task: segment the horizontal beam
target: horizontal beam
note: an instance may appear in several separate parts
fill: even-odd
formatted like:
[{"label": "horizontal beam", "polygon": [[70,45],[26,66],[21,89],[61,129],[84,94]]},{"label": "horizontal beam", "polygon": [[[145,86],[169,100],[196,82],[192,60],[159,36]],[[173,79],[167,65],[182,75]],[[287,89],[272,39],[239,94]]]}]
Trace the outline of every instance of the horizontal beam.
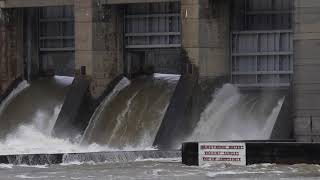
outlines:
[{"label": "horizontal beam", "polygon": [[255,30],[257,31],[251,30],[247,30],[249,31],[233,31],[232,34],[253,34],[251,35],[258,34],[269,34],[284,33],[293,33],[293,30]]},{"label": "horizontal beam", "polygon": [[42,18],[38,21],[42,22],[46,22],[44,23],[49,22],[74,22],[74,18]]},{"label": "horizontal beam", "polygon": [[284,56],[282,55],[293,55],[293,52],[285,52],[279,51],[281,52],[260,52],[244,53],[233,53],[230,55],[235,56],[268,56],[272,55],[273,56],[280,55]]},{"label": "horizontal beam", "polygon": [[125,36],[128,37],[138,37],[139,35],[139,37],[143,36],[141,37],[150,36],[178,36],[182,33],[178,32],[158,32],[156,33],[126,33]]},{"label": "horizontal beam", "polygon": [[3,8],[11,8],[28,7],[37,7],[54,6],[61,6],[72,5],[74,4],[74,0],[0,0],[0,7]]},{"label": "horizontal beam", "polygon": [[[38,7],[55,6],[59,6],[74,5],[74,1],[76,0],[0,0],[0,8],[10,8],[29,7]],[[123,4],[142,3],[149,3],[168,2],[178,2],[181,0],[103,0],[102,4],[108,4],[112,5]]]},{"label": "horizontal beam", "polygon": [[178,13],[167,13],[163,14],[150,14],[130,15],[124,16],[129,19],[130,18],[150,18],[157,17],[155,18],[160,17],[180,17],[180,14]]},{"label": "horizontal beam", "polygon": [[252,87],[253,88],[268,87],[286,87],[290,86],[290,83],[260,83],[248,84],[250,83],[246,84],[245,83],[235,84],[234,82],[234,85],[240,88],[248,88]]},{"label": "horizontal beam", "polygon": [[38,38],[41,40],[65,40],[69,39],[70,40],[74,40],[74,36],[42,36]]},{"label": "horizontal beam", "polygon": [[69,51],[75,51],[75,48],[71,47],[68,47],[64,48],[40,48],[40,52],[54,52]]},{"label": "horizontal beam", "polygon": [[129,49],[141,49],[156,48],[180,48],[181,46],[181,44],[156,44],[154,45],[127,45],[126,48]]},{"label": "horizontal beam", "polygon": [[260,71],[244,72],[238,72],[234,71],[233,70],[232,75],[288,75],[293,74],[293,71]]},{"label": "horizontal beam", "polygon": [[123,4],[138,3],[151,3],[166,2],[178,2],[181,0],[104,0],[105,2],[103,3],[108,4]]}]

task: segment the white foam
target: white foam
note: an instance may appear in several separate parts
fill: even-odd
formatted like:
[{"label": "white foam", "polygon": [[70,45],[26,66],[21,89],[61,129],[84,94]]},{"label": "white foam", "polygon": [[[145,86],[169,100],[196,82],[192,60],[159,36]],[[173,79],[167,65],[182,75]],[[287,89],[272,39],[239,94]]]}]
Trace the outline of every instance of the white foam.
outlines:
[{"label": "white foam", "polygon": [[19,165],[16,166],[20,167],[34,168],[44,169],[48,168],[48,165],[30,165],[23,164]]},{"label": "white foam", "polygon": [[[0,155],[25,154],[42,154],[65,153],[76,153],[93,152],[116,151],[120,150],[115,148],[110,148],[107,146],[102,146],[97,144],[83,145],[78,142],[73,142],[68,139],[61,139],[54,137],[47,133],[45,133],[34,124],[24,125],[20,126],[17,130],[9,134],[7,138],[0,142]],[[141,150],[141,147],[133,147],[127,146],[122,149],[122,151],[132,151]],[[143,150],[155,150],[152,148],[146,148]]]},{"label": "white foam", "polygon": [[180,79],[181,75],[173,74],[165,74],[155,73],[154,75],[153,73],[153,78],[158,79],[165,80],[170,82],[174,82],[175,83]]},{"label": "white foam", "polygon": [[264,172],[258,172],[242,171],[241,172],[235,171],[219,171],[217,172],[208,172],[207,175],[209,177],[214,177],[226,175],[234,175],[249,174],[260,174]]},{"label": "white foam", "polygon": [[82,179],[82,177],[70,177],[70,179],[79,180],[77,179]]},{"label": "white foam", "polygon": [[22,174],[23,175],[18,175],[14,176],[17,178],[26,179],[46,179],[50,177],[48,176],[30,176]]},{"label": "white foam", "polygon": [[[8,136],[5,140],[0,142],[0,155],[21,154],[41,154],[64,153],[73,153],[90,152],[113,151],[118,151],[118,149],[113,149],[106,146],[101,146],[96,144],[92,144],[84,146],[76,142],[72,142],[68,139],[62,139],[56,138],[44,133],[32,124],[30,125],[23,125],[19,127],[16,131],[8,135]],[[138,149],[131,148],[129,147],[125,149],[134,151]]]},{"label": "white foam", "polygon": [[[106,146],[102,146],[95,144],[85,145],[81,145],[79,141],[78,142],[73,140],[67,139],[61,139],[51,136],[51,133],[53,128],[61,109],[62,105],[57,105],[54,110],[53,114],[49,115],[46,113],[41,111],[37,111],[34,120],[30,124],[26,124],[20,125],[17,129],[12,132],[4,139],[0,140],[0,155],[21,154],[27,154],[62,153],[73,153],[90,152],[113,151],[119,151],[119,149],[110,148]],[[127,78],[123,78],[108,97],[107,97],[103,103],[107,103],[109,101],[118,93],[123,89],[131,83]],[[15,89],[6,102],[7,102],[24,89],[29,86],[26,82],[23,82]],[[74,78],[67,77],[55,76],[55,79],[64,83],[70,84]],[[123,150],[129,151],[142,150],[138,148],[126,147]]]},{"label": "white foam", "polygon": [[212,102],[208,104],[208,105],[201,115],[200,120],[191,136],[189,137],[188,141],[202,141],[225,140],[252,140],[254,139],[265,140],[270,138],[275,122],[283,104],[284,98],[280,99],[269,115],[259,114],[253,115],[252,111],[253,111],[259,99],[251,99],[247,100],[245,95],[241,94],[238,88],[230,84],[226,84],[214,94]]},{"label": "white foam", "polygon": [[91,162],[83,162],[77,161],[74,161],[66,163],[64,162],[59,165],[64,166],[70,166],[77,165],[88,164],[86,163],[91,164],[92,163],[92,165],[96,164],[93,162],[93,163]]},{"label": "white foam", "polygon": [[37,110],[36,114],[35,115],[33,125],[39,130],[43,133],[47,135],[51,135],[53,129],[60,112],[62,107],[62,103],[61,105],[57,105],[54,109],[53,114],[49,115],[50,114],[40,111],[42,110]]},{"label": "white foam", "polygon": [[13,168],[13,164],[0,164],[0,169],[12,169]]},{"label": "white foam", "polygon": [[145,159],[141,158],[139,158],[134,161],[136,162],[181,162],[181,158],[149,158]]},{"label": "white foam", "polygon": [[55,75],[54,77],[55,81],[62,85],[68,85],[72,84],[72,83],[74,79],[74,77],[64,76],[59,76]]},{"label": "white foam", "polygon": [[155,176],[159,176],[161,172],[165,171],[162,169],[153,169],[152,171],[152,175]]}]

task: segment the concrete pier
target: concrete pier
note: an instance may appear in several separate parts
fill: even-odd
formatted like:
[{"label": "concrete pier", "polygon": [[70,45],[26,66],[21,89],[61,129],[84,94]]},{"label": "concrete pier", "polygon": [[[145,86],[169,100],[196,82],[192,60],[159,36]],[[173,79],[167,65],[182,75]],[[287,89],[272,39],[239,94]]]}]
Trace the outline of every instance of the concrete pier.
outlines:
[{"label": "concrete pier", "polygon": [[220,0],[211,1],[209,0],[201,0],[191,1],[187,0],[185,1],[181,1],[181,10],[182,42],[182,47],[187,53],[188,60],[199,70],[200,77],[207,77],[212,78],[224,76],[227,76],[229,72],[229,37],[230,1]]},{"label": "concrete pier", "polygon": [[320,6],[320,2],[318,1],[295,0],[295,14],[294,50],[295,50],[293,86],[294,90],[294,114],[295,136],[299,141],[310,142],[320,142],[320,93],[319,95],[320,87],[320,82],[319,73],[320,65],[318,61],[320,54],[318,50],[320,47],[319,43],[320,31],[320,21],[319,17],[320,13],[318,9]]},{"label": "concrete pier", "polygon": [[5,93],[12,83],[23,76],[23,67],[24,69],[23,60],[23,40],[22,42],[23,34],[22,28],[23,22],[23,15],[21,10],[15,9],[7,9],[1,11],[0,26],[0,96]]}]

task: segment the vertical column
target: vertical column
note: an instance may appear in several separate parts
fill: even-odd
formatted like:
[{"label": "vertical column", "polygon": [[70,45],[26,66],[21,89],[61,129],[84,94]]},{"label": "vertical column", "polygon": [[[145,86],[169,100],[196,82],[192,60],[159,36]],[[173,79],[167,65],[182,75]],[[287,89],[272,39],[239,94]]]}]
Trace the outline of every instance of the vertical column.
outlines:
[{"label": "vertical column", "polygon": [[294,128],[295,136],[298,141],[320,141],[320,73],[320,50],[320,11],[317,10],[320,8],[320,1],[295,0],[295,6],[294,11],[295,15],[294,22],[294,74],[293,82],[294,94]]},{"label": "vertical column", "polygon": [[199,68],[199,76],[212,78],[229,75],[229,38],[230,4],[229,0],[187,0],[182,2],[182,10],[181,14],[182,20],[182,46],[186,52],[192,64]]},{"label": "vertical column", "polygon": [[200,49],[199,54],[199,70],[200,76],[205,77],[214,78],[228,76],[229,74],[229,65],[230,57],[229,59],[230,49],[229,45],[230,27],[230,4],[229,0],[201,0],[200,6],[199,37],[199,45]]},{"label": "vertical column", "polygon": [[22,50],[23,42],[23,28],[22,23],[23,25],[22,11],[18,9],[9,9],[4,11],[1,17],[0,24],[0,66],[0,97],[14,81],[22,77],[23,73],[23,54]]},{"label": "vertical column", "polygon": [[3,12],[1,9],[0,20],[0,96],[1,96],[5,89],[5,82],[7,78],[7,59],[5,54],[6,52],[6,34],[5,21],[3,16]]},{"label": "vertical column", "polygon": [[91,93],[93,97],[99,97],[103,92],[111,81],[122,73],[123,51],[123,17],[122,8],[115,6],[105,6],[95,0],[75,0],[75,44],[76,71],[80,72],[81,69],[86,69],[86,75],[92,78],[91,87]]},{"label": "vertical column", "polygon": [[93,83],[92,90],[95,97],[99,96],[105,89],[112,80],[118,76],[123,73],[123,65],[122,67],[123,59],[123,11],[121,7],[115,6],[98,6],[95,11],[93,27],[93,70],[94,68],[93,77]]},{"label": "vertical column", "polygon": [[80,73],[81,68],[83,71],[85,68],[86,75],[91,76],[92,76],[93,72],[93,66],[92,68],[93,59],[93,55],[92,51],[93,47],[92,43],[93,29],[93,0],[75,0],[74,3],[74,8],[75,30],[75,63],[76,73]]},{"label": "vertical column", "polygon": [[200,0],[182,0],[181,3],[181,42],[183,50],[185,51],[189,61],[188,63],[192,63],[195,67],[199,67],[199,20]]}]

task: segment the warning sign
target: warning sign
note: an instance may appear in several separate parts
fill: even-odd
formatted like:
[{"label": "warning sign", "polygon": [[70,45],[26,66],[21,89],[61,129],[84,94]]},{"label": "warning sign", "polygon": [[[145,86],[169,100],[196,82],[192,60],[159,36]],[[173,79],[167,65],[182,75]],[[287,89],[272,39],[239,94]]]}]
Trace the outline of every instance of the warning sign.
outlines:
[{"label": "warning sign", "polygon": [[230,143],[208,142],[200,142],[199,145],[199,164],[200,166],[206,164],[223,164],[242,165],[246,165],[246,147],[245,143]]}]

